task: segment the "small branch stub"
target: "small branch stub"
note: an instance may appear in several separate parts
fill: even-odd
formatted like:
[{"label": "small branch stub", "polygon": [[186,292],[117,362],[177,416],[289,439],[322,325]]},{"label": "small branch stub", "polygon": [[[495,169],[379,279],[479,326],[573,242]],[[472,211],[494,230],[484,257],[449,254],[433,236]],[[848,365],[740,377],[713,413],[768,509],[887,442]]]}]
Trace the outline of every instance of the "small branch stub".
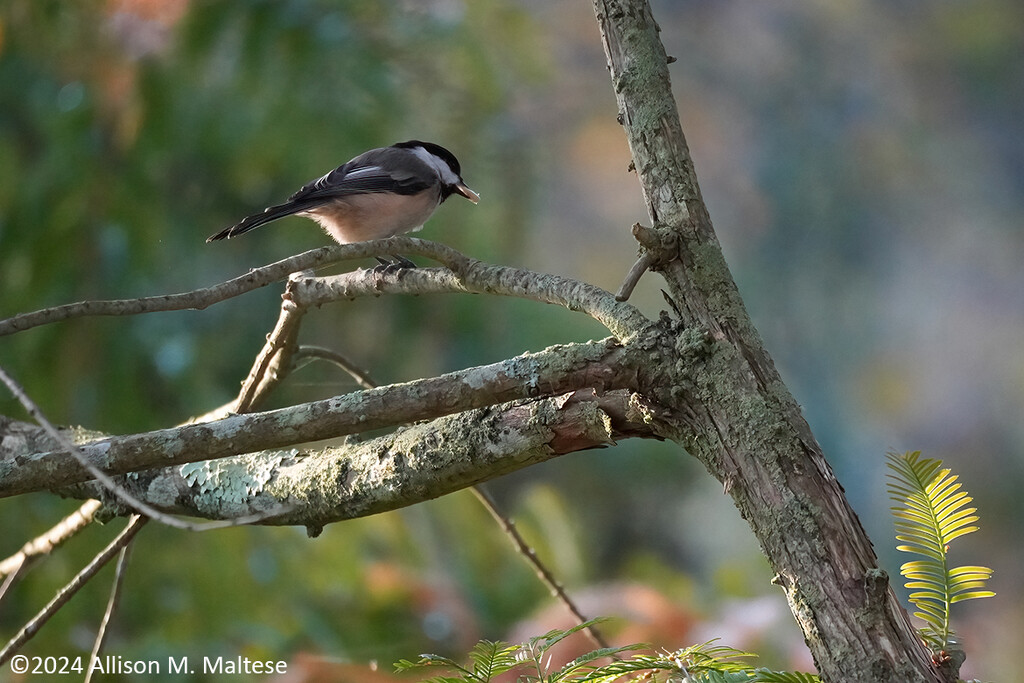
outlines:
[{"label": "small branch stub", "polygon": [[649,270],[656,269],[678,257],[677,242],[674,231],[660,230],[656,228],[648,228],[636,222],[632,227],[632,234],[641,246],[641,255],[631,268],[615,297],[617,301],[623,302],[628,300],[641,277]]}]

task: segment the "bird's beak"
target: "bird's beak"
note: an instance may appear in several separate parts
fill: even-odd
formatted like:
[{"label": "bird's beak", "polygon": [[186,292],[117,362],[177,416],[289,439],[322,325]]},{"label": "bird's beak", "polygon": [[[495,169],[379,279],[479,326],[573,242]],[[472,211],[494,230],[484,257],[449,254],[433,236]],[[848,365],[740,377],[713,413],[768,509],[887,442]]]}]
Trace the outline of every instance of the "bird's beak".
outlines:
[{"label": "bird's beak", "polygon": [[455,191],[476,205],[480,198],[478,194],[463,183],[461,182],[454,186]]}]

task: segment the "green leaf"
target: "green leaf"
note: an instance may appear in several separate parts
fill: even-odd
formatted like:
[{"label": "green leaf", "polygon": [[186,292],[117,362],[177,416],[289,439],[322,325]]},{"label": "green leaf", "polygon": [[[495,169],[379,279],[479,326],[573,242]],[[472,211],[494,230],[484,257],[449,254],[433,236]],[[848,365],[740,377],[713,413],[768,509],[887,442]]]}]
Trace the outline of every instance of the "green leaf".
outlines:
[{"label": "green leaf", "polygon": [[944,579],[944,573],[936,567],[934,563],[929,561],[910,561],[901,565],[900,572],[909,578],[928,577],[933,578],[940,581]]},{"label": "green leaf", "polygon": [[[724,646],[713,645],[713,640],[671,652],[662,652],[654,655],[637,654],[627,659],[612,662],[600,667],[582,669],[567,678],[574,683],[612,683],[631,674],[642,672],[668,671],[672,680],[680,678],[695,681],[749,681],[750,665],[741,660],[755,655]],[[556,680],[555,675],[548,680]],[[559,672],[558,676],[562,676],[564,672]]]},{"label": "green leaf", "polygon": [[951,603],[956,603],[971,599],[994,597],[996,593],[989,590],[985,590],[983,591],[975,591],[967,593],[958,594],[951,599]]}]

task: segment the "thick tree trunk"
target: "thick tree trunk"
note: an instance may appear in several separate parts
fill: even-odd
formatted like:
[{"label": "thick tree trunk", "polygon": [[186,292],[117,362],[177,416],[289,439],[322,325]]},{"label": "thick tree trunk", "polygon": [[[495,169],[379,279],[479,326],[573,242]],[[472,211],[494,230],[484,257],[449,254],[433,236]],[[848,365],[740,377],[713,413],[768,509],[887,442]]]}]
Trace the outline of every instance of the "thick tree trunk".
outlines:
[{"label": "thick tree trunk", "polygon": [[654,228],[633,231],[665,279],[680,318],[675,324],[674,363],[663,363],[644,383],[667,413],[656,416],[661,431],[699,458],[725,487],[756,534],[777,575],[824,680],[832,682],[862,681],[900,683],[944,680],[889,587],[886,574],[878,568],[874,551],[792,396],[788,392],[750,322],[725,262],[701,196],[669,82],[668,60],[647,0],[594,0],[619,111]]}]

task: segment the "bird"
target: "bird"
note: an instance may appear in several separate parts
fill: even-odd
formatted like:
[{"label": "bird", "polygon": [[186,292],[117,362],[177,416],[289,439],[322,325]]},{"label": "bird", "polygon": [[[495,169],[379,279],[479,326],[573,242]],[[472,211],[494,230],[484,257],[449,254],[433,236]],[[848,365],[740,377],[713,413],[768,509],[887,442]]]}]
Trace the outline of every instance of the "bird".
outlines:
[{"label": "bird", "polygon": [[[286,216],[298,215],[314,219],[337,243],[344,244],[384,238],[419,230],[442,202],[455,193],[476,204],[480,196],[462,180],[460,162],[449,150],[435,143],[412,140],[367,151],[305,185],[281,204],[271,206],[207,238],[207,243],[234,237]],[[396,257],[400,266],[415,265],[406,259]],[[385,266],[387,261],[377,258]]]}]

